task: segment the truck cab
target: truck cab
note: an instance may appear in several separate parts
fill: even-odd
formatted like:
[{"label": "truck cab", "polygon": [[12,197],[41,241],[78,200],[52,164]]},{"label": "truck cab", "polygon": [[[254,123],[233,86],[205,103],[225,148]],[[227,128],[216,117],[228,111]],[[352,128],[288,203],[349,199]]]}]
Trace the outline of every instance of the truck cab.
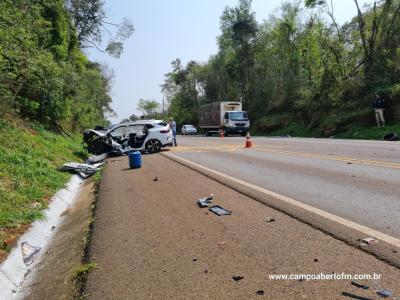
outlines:
[{"label": "truck cab", "polygon": [[243,135],[246,135],[249,130],[250,125],[248,117],[247,112],[243,111],[227,111],[224,113],[223,128],[225,132],[225,135],[232,133],[239,133]]}]

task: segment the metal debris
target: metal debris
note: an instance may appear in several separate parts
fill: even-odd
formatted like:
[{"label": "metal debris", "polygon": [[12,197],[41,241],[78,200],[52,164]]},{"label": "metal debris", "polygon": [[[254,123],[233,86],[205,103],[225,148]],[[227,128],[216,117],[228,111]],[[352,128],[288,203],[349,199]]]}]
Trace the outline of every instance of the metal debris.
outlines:
[{"label": "metal debris", "polygon": [[71,162],[63,165],[57,170],[61,171],[72,172],[79,174],[82,178],[86,179],[95,173],[104,163],[97,163],[92,165],[81,163]]},{"label": "metal debris", "polygon": [[208,203],[209,205],[212,201],[214,196],[215,195],[211,194],[209,196],[202,198],[198,199],[197,202],[198,206],[201,208],[203,208],[208,207]]},{"label": "metal debris", "polygon": [[274,218],[270,217],[269,216],[266,220],[266,222],[273,222],[276,220]]},{"label": "metal debris", "polygon": [[387,290],[383,289],[376,291],[376,294],[384,298],[390,297],[392,295],[392,291]]},{"label": "metal debris", "polygon": [[218,215],[219,216],[227,215],[231,215],[232,213],[233,212],[229,211],[218,205],[214,205],[209,208],[210,211]]},{"label": "metal debris", "polygon": [[379,243],[379,241],[371,237],[367,237],[369,238],[365,238],[361,240],[361,243],[365,245],[374,245],[378,243]]},{"label": "metal debris", "polygon": [[41,247],[33,246],[29,245],[27,242],[23,242],[22,241],[21,246],[23,261],[27,266],[31,265],[37,257],[41,249]]},{"label": "metal debris", "polygon": [[357,283],[358,282],[352,281],[351,280],[351,285],[353,285],[359,288],[365,289],[369,289],[369,286]]},{"label": "metal debris", "polygon": [[345,296],[355,299],[364,300],[374,300],[371,298],[369,298],[357,295],[347,292],[342,292],[342,295]]},{"label": "metal debris", "polygon": [[104,154],[98,155],[93,155],[87,158],[89,159],[86,160],[86,164],[88,164],[92,165],[97,163],[102,162],[107,158],[107,154],[105,152]]}]

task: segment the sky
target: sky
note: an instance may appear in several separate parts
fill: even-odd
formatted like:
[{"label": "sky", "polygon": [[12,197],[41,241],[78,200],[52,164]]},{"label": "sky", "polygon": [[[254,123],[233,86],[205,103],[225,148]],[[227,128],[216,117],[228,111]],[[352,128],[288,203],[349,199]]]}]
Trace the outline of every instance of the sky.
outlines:
[{"label": "sky", "polygon": [[[112,93],[113,102],[112,107],[118,116],[109,119],[114,123],[128,117],[133,114],[141,115],[137,108],[137,104],[140,98],[149,99],[154,99],[161,103],[163,98],[160,87],[164,80],[164,75],[171,70],[171,62],[179,57],[184,65],[191,60],[199,62],[206,62],[211,55],[216,54],[218,49],[216,39],[220,33],[219,24],[220,17],[226,5],[232,7],[237,6],[238,0],[106,0],[105,9],[110,22],[119,22],[125,17],[131,19],[135,27],[134,35],[124,43],[124,52],[118,60],[91,48],[88,54],[91,60],[107,65],[114,70],[115,77]],[[259,22],[268,19],[270,15],[277,14],[279,8],[284,1],[280,0],[253,0],[252,7]],[[333,0],[334,13],[338,22],[343,24],[357,14],[353,0]],[[373,0],[360,0],[360,4],[373,2]]]}]

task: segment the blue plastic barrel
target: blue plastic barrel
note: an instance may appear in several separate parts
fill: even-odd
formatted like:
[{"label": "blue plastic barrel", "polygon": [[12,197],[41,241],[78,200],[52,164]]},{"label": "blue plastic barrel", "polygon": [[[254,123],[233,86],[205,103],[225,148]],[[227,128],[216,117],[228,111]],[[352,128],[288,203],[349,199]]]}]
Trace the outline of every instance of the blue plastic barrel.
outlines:
[{"label": "blue plastic barrel", "polygon": [[134,151],[136,152],[129,152],[128,156],[129,160],[129,164],[130,168],[141,168],[142,162],[141,157],[141,153],[138,151]]}]

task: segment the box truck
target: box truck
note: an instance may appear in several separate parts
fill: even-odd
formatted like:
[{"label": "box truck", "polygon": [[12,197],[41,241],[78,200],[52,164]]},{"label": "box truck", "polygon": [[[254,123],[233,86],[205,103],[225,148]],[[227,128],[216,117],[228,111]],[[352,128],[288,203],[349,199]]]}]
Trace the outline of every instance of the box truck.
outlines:
[{"label": "box truck", "polygon": [[238,133],[243,135],[246,135],[249,130],[250,124],[247,113],[248,112],[242,111],[242,104],[239,102],[218,102],[200,106],[199,113],[199,127],[205,131],[206,135],[210,136],[213,133],[218,133],[222,128],[226,136],[233,133]]}]

